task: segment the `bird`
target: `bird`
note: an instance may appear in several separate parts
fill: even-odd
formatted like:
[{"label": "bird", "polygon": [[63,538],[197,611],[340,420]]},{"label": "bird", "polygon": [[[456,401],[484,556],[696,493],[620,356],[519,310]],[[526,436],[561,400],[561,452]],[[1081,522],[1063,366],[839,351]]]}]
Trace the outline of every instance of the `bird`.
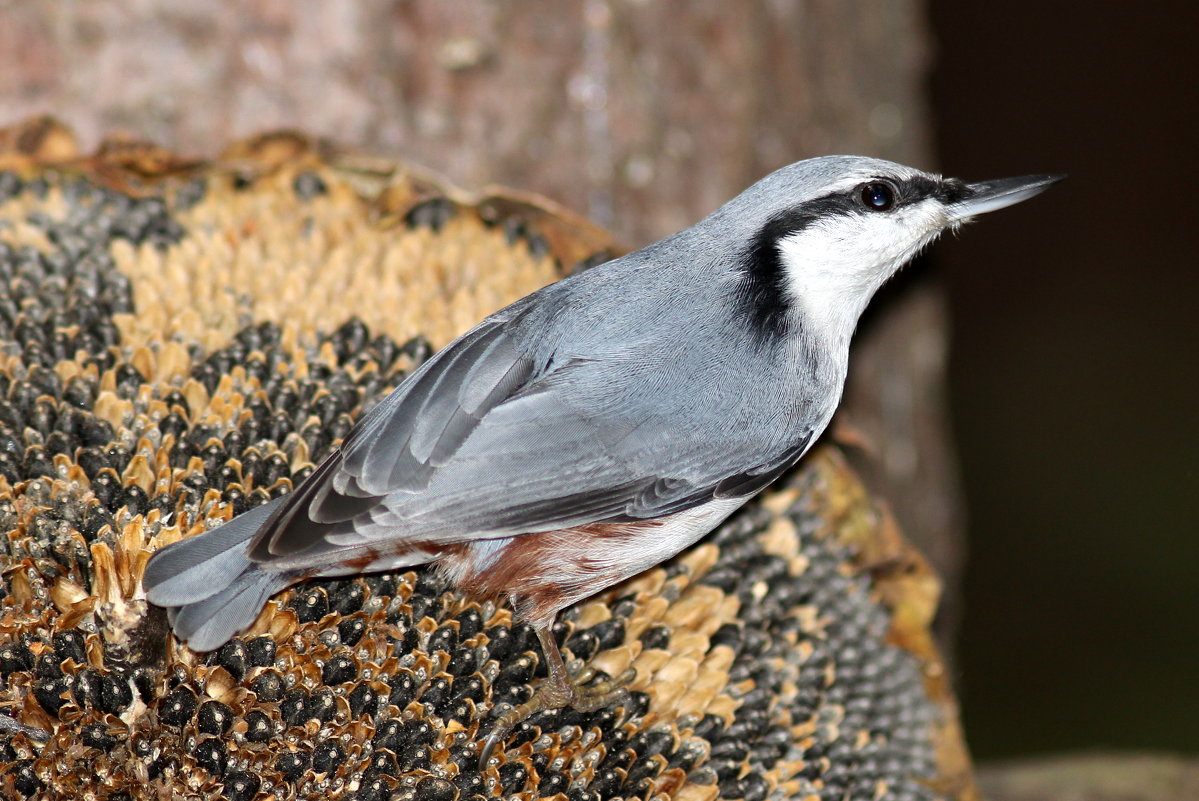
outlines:
[{"label": "bird", "polygon": [[358,421],[341,443],[292,492],[260,505],[212,530],[170,544],[152,555],[142,577],[147,600],[166,609],[174,635],[196,652],[217,649],[252,623],[272,595],[307,578],[346,576],[430,564],[457,590],[472,598],[508,600],[516,617],[532,626],[543,652],[548,672],[529,701],[498,716],[480,754],[482,763],[519,722],[536,712],[570,705],[585,712],[622,701],[634,672],[597,682],[589,668],[570,675],[551,631],[559,611],[674,556],[707,534],[799,460],[828,425],[842,396],[854,328],[876,291],[934,239],[977,215],[1024,201],[1065,176],[1044,174],[971,183],[864,156],[828,156],[797,161],[766,176],[693,226],[630,253],[548,285],[491,315],[428,359]]}]

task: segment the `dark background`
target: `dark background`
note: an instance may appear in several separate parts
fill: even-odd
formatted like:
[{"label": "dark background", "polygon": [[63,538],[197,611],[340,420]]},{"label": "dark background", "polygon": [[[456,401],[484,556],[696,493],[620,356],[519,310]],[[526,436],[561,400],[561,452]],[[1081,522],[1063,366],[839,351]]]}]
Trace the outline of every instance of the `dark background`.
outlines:
[{"label": "dark background", "polygon": [[1199,751],[1199,469],[1199,380],[1195,352],[1199,334],[1199,261],[1195,253],[1199,200],[1196,148],[1199,71],[1194,61],[1199,18],[1192,3],[1157,4],[1032,2],[980,3],[940,0],[930,5],[936,45],[932,98],[939,160],[946,172],[978,179],[1037,172],[1069,172],[1069,179],[1030,203],[992,215],[936,248],[930,261],[951,295],[951,400],[970,518],[957,677],[969,744],[979,758],[1102,746]]}]

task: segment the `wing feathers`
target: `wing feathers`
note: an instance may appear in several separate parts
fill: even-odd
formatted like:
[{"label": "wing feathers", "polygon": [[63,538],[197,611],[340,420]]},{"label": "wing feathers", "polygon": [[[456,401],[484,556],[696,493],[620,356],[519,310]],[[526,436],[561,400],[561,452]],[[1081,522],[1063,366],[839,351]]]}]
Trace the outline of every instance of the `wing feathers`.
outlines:
[{"label": "wing feathers", "polygon": [[761,467],[725,478],[715,485],[713,494],[715,498],[720,499],[752,495],[762,490],[798,461],[806,451],[812,440],[812,432],[808,432],[801,442],[792,448],[780,459],[773,463],[760,466]]},{"label": "wing feathers", "polygon": [[[296,570],[328,570],[346,553],[383,548],[398,562],[405,558],[405,542],[421,551],[423,562],[437,545],[551,530],[607,520],[643,520],[672,514],[717,498],[744,498],[760,490],[796,460],[809,443],[810,429],[800,443],[762,443],[752,438],[753,425],[736,422],[743,409],[765,407],[784,415],[785,399],[772,406],[752,397],[752,383],[721,381],[719,375],[693,375],[666,356],[618,349],[585,357],[535,347],[536,336],[519,330],[520,319],[491,319],[438,353],[369,413],[335,453],[287,501],[251,546],[249,558]],[[699,408],[706,415],[726,414],[731,424],[714,427],[692,417]],[[737,473],[741,464],[761,465]]]},{"label": "wing feathers", "polygon": [[307,551],[316,560],[329,551],[330,538],[355,539],[351,531],[370,528],[371,514],[386,495],[414,495],[427,488],[438,468],[445,465],[493,406],[505,400],[531,376],[533,362],[517,350],[498,322],[490,322],[471,332],[437,355],[370,412],[348,437],[340,450],[331,455],[262,528],[249,549],[250,558],[259,561],[293,561]]},{"label": "wing feathers", "polygon": [[[470,418],[461,411],[459,397],[463,386],[477,360],[486,356],[494,344],[494,337],[500,333],[499,328],[492,328],[457,349],[437,372],[427,377],[432,383],[419,409],[413,417],[393,420],[372,445],[371,458],[384,462],[393,451],[396,441],[404,431],[411,431],[408,447],[411,458],[427,464],[429,456],[439,439],[446,434],[456,416]],[[388,482],[390,486],[402,480],[403,459],[392,465]],[[451,436],[456,433],[461,434],[461,430],[449,432]]]}]

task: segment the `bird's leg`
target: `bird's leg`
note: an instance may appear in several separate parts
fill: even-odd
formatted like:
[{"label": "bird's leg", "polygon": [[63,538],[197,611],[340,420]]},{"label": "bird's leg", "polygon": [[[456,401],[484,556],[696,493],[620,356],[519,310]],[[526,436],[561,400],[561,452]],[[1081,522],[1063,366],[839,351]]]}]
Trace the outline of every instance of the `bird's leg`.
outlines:
[{"label": "bird's leg", "polygon": [[633,668],[626,669],[620,676],[588,686],[581,686],[595,676],[595,670],[587,666],[572,678],[568,672],[558,646],[551,633],[549,625],[539,625],[534,627],[546,659],[548,675],[529,701],[508,711],[498,719],[480,754],[480,766],[485,766],[494,748],[508,736],[516,725],[538,712],[570,706],[582,712],[589,712],[624,700],[628,694],[626,687],[637,675]]}]

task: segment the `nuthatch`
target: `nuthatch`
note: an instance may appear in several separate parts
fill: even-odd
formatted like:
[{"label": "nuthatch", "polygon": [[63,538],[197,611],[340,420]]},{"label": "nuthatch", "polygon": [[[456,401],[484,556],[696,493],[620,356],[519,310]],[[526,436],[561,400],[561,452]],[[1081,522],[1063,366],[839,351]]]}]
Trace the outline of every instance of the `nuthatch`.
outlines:
[{"label": "nuthatch", "polygon": [[271,595],[307,577],[349,575],[432,563],[458,589],[474,597],[505,597],[538,634],[549,674],[530,702],[499,717],[483,751],[483,760],[518,722],[536,711],[570,705],[589,711],[619,699],[633,672],[585,687],[590,671],[571,679],[550,630],[560,610],[677,554],[694,543],[798,461],[828,424],[843,393],[851,335],[876,289],[946,228],[1036,195],[1061,176],[1034,176],[969,184],[868,157],[833,156],[802,161],[773,172],[694,226],[620,258],[552,284],[495,313],[432,357],[359,421],[343,442],[295,491],[249,511],[213,531],[170,545],[152,556],[143,582],[150,602],[167,608],[175,634],[196,651],[216,649],[252,622]]}]

